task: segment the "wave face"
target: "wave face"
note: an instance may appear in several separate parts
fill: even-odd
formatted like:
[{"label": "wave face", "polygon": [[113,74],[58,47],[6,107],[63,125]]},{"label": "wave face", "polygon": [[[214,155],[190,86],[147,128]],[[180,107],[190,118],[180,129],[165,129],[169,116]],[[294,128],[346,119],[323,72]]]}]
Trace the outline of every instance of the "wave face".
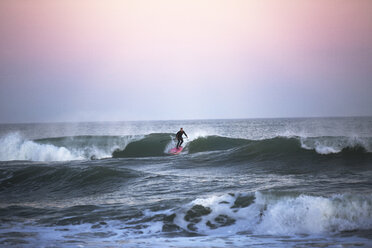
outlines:
[{"label": "wave face", "polygon": [[223,150],[245,146],[249,146],[256,151],[264,151],[274,153],[286,152],[291,153],[297,152],[304,149],[307,150],[312,150],[319,154],[324,154],[322,155],[352,151],[367,152],[372,153],[372,138],[358,138],[325,136],[321,137],[299,137],[295,136],[287,137],[277,137],[266,139],[258,140],[240,139],[216,136],[208,136],[206,137],[201,137],[194,140],[189,144],[189,152],[193,153],[207,151]]},{"label": "wave face", "polygon": [[[168,150],[176,145],[173,135],[169,133],[155,133],[147,135],[127,136],[75,136],[28,140],[23,138],[18,134],[14,133],[0,138],[0,161],[20,160],[43,161],[63,161],[74,160],[97,159],[113,157],[115,158],[142,157],[153,157],[168,156]],[[254,140],[224,137],[211,135],[210,136],[191,138],[190,141],[186,140],[184,144],[185,148],[183,154],[195,154],[219,151],[219,159],[224,155],[230,159],[241,161],[242,160],[270,157],[283,157],[309,155],[331,155],[354,156],[372,153],[372,138],[368,137],[360,138],[324,136],[322,137],[277,137],[268,139]]]},{"label": "wave face", "polygon": [[123,168],[117,168],[105,166],[99,166],[91,165],[86,167],[78,166],[55,166],[33,165],[21,168],[14,168],[10,171],[6,169],[0,169],[0,192],[3,194],[17,194],[20,199],[29,197],[31,195],[35,198],[39,197],[44,197],[49,194],[54,196],[59,195],[65,195],[71,197],[75,195],[85,195],[97,192],[109,192],[117,189],[118,185],[122,185],[131,179],[141,176],[142,173],[129,169]]},{"label": "wave face", "polygon": [[195,153],[202,152],[215,151],[226,150],[239,147],[250,144],[252,142],[251,140],[232,138],[223,137],[219,136],[208,136],[206,137],[200,137],[194,140],[189,143],[188,148],[189,153]]},{"label": "wave face", "polygon": [[172,141],[172,135],[164,133],[153,133],[155,134],[150,134],[139,140],[134,141],[130,143],[122,150],[118,149],[114,151],[112,155],[114,158],[137,157],[148,157],[163,156],[167,154],[166,149]]},{"label": "wave face", "polygon": [[[334,154],[338,153],[343,154],[360,154],[372,152],[372,138],[359,138],[337,137],[314,137],[310,138],[294,137],[278,137],[269,139],[255,140],[232,138],[217,136],[197,137],[190,141],[185,141],[185,151],[189,154],[218,151],[226,151],[231,152],[235,155],[271,155],[275,156],[278,155],[307,154],[311,151],[321,155]],[[131,143],[122,151],[115,151],[113,157],[137,157],[160,156],[166,155],[169,148],[175,145],[171,134],[151,134],[142,139]]]}]

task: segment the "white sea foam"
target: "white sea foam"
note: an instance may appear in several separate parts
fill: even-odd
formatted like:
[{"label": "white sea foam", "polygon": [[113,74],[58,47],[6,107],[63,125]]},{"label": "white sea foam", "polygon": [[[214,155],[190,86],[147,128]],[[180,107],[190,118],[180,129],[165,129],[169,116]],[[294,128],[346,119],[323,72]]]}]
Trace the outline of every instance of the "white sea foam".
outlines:
[{"label": "white sea foam", "polygon": [[[253,241],[252,245],[269,243],[275,247],[287,247],[288,243],[279,241],[277,237],[284,235],[291,237],[295,236],[297,241],[302,239],[305,243],[314,241],[313,237],[318,237],[319,246],[332,244],[336,241],[342,243],[349,242],[370,244],[370,241],[356,237],[349,240],[340,236],[329,236],[343,231],[372,229],[372,194],[364,195],[355,195],[344,194],[327,197],[303,195],[287,195],[257,192],[253,194],[217,195],[197,199],[178,209],[169,209],[153,212],[148,210],[143,212],[144,218],[153,217],[157,215],[168,215],[175,213],[174,223],[183,229],[189,231],[188,227],[190,223],[184,218],[190,208],[196,205],[201,205],[212,210],[209,214],[202,216],[201,221],[195,225],[197,233],[203,235],[192,239],[180,237],[171,238],[162,236],[164,221],[152,219],[147,222],[142,222],[143,217],[132,219],[128,222],[115,220],[92,224],[85,223],[77,225],[67,225],[60,228],[44,226],[27,226],[27,228],[14,226],[4,229],[0,233],[8,232],[31,233],[23,238],[31,244],[37,244],[42,247],[48,246],[48,242],[65,244],[66,240],[75,240],[76,244],[91,244],[97,246],[117,245],[135,247],[162,247],[172,246],[177,247],[202,247],[207,243],[209,247],[213,241],[216,247],[224,247],[227,243],[237,247],[245,247]],[[211,229],[206,222],[214,224],[217,216],[228,216],[236,221],[232,224]],[[254,197],[254,201],[250,205],[231,208],[239,197]],[[257,239],[257,235],[274,235]],[[298,236],[298,234],[306,234],[306,236]],[[38,243],[40,239],[44,243]]]},{"label": "white sea foam", "polygon": [[[195,205],[200,205],[211,209],[211,213],[207,215],[202,216],[201,221],[195,224],[197,233],[211,235],[234,234],[241,232],[249,232],[257,234],[284,235],[307,234],[316,234],[335,233],[343,231],[361,229],[368,229],[372,228],[372,195],[336,195],[328,198],[323,197],[304,195],[296,196],[277,196],[273,194],[264,194],[257,192],[253,203],[248,206],[239,208],[230,208],[233,206],[237,196],[226,195],[218,196],[212,196],[208,198],[195,200],[183,208],[178,212],[174,222],[187,231],[189,222],[185,220],[185,216],[190,208]],[[232,224],[219,227],[215,229],[211,229],[206,223],[216,224],[216,216],[227,216],[236,221]]]},{"label": "white sea foam", "polygon": [[71,146],[58,146],[50,144],[39,143],[35,141],[24,139],[19,133],[12,133],[0,138],[0,161],[20,160],[43,161],[61,161],[78,160],[89,159],[93,156],[96,158],[102,158],[111,157],[112,153],[115,149],[124,149],[126,145],[133,140],[141,138],[140,136],[132,137],[124,137],[118,141],[112,142],[108,142],[104,147],[95,145],[94,143],[85,145],[80,147],[73,143],[74,141],[72,136],[71,139]]},{"label": "white sea foam", "polygon": [[301,147],[308,150],[314,150],[320,154],[329,154],[342,152],[341,151],[346,148],[352,148],[361,147],[368,152],[372,152],[371,138],[365,137],[309,137],[300,137]]},{"label": "white sea foam", "polygon": [[38,144],[32,141],[24,139],[17,133],[12,133],[0,139],[0,161],[17,160],[21,160],[44,161],[60,161],[82,159],[84,159],[77,154],[74,154],[70,151],[64,147],[58,147],[48,144]]},{"label": "white sea foam", "polygon": [[171,141],[169,141],[165,147],[164,152],[165,154],[169,153],[169,151],[177,145],[177,143],[175,139],[174,140],[174,136],[169,136],[171,137]]},{"label": "white sea foam", "polygon": [[[121,221],[105,221],[105,225],[85,223],[72,225],[64,225],[63,227],[49,226],[25,226],[21,224],[17,225],[12,224],[0,230],[1,237],[0,241],[8,240],[8,242],[20,240],[22,243],[21,247],[50,247],[50,243],[58,247],[147,247],[151,248],[176,247],[193,247],[197,248],[204,247],[278,247],[288,247],[290,239],[283,239],[282,237],[268,236],[264,236],[260,237],[247,235],[230,235],[226,233],[222,235],[215,236],[175,237],[160,236],[162,222],[147,223],[151,225],[139,230],[126,225]],[[308,237],[296,236],[295,240],[295,244],[314,247],[335,247],[335,243],[342,248],[342,244],[346,244],[351,247],[370,247],[372,243],[371,240],[357,237],[349,238],[345,237],[312,236]],[[25,236],[20,238],[20,233]],[[12,234],[14,239],[9,239]],[[20,243],[16,243],[17,248]]]},{"label": "white sea foam", "polygon": [[280,199],[270,200],[270,197],[265,196],[257,192],[255,203],[266,208],[263,213],[262,220],[255,229],[255,232],[273,234],[314,234],[336,232],[359,229],[368,229],[372,228],[372,195],[336,195],[328,198],[303,195],[296,197],[291,197]]},{"label": "white sea foam", "polygon": [[210,135],[213,135],[213,133],[210,133],[204,130],[196,130],[188,134],[189,140],[190,142],[197,139],[202,137],[206,137]]}]

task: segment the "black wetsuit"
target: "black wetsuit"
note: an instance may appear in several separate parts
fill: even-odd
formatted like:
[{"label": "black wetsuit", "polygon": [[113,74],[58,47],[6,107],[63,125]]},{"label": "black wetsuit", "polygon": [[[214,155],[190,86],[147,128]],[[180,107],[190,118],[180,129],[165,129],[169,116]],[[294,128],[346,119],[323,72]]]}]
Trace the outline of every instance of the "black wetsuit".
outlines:
[{"label": "black wetsuit", "polygon": [[188,137],[186,133],[183,131],[178,131],[176,135],[176,137],[178,141],[176,148],[177,146],[177,148],[181,146],[183,142],[183,140],[182,135],[185,134],[186,136],[187,137]]}]

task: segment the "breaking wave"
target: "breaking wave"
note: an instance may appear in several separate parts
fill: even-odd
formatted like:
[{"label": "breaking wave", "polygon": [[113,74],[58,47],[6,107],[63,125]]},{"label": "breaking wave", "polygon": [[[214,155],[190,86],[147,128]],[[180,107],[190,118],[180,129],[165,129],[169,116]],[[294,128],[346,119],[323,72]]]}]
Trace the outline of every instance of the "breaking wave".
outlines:
[{"label": "breaking wave", "polygon": [[95,159],[108,158],[112,156],[112,152],[116,149],[121,149],[125,148],[127,144],[133,140],[140,139],[142,136],[74,136],[51,138],[31,140],[27,140],[17,133],[13,133],[0,138],[0,161],[20,160],[41,161],[65,161],[76,160]]},{"label": "breaking wave", "polygon": [[168,230],[178,231],[182,230],[203,235],[215,235],[252,233],[262,235],[282,235],[339,233],[345,231],[367,230],[372,228],[372,194],[362,195],[341,194],[328,197],[279,192],[264,193],[256,192],[252,194],[234,193],[197,199],[173,212],[169,212],[163,219],[163,231]]},{"label": "breaking wave", "polygon": [[[0,161],[20,160],[43,161],[59,161],[93,159],[109,158],[146,157],[156,157],[169,155],[168,150],[176,145],[174,137],[171,133],[155,133],[146,135],[126,136],[75,136],[28,140],[16,133],[13,133],[0,138]],[[277,156],[298,156],[306,154],[321,155],[329,155],[336,154],[348,156],[351,155],[370,154],[372,151],[372,138],[368,137],[335,137],[331,136],[313,137],[277,137],[268,139],[256,140],[233,138],[211,135],[213,136],[197,137],[185,141],[183,154],[196,154],[220,151],[220,156],[232,156],[243,159],[248,159],[254,157]]]}]

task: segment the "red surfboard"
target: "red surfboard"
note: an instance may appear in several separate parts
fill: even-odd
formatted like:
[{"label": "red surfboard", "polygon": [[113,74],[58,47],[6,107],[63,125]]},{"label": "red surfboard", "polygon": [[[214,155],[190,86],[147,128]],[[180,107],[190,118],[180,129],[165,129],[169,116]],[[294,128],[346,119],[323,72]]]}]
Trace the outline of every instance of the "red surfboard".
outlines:
[{"label": "red surfboard", "polygon": [[170,154],[174,154],[175,155],[180,153],[183,149],[183,147],[181,146],[178,148],[172,148],[169,152]]}]

